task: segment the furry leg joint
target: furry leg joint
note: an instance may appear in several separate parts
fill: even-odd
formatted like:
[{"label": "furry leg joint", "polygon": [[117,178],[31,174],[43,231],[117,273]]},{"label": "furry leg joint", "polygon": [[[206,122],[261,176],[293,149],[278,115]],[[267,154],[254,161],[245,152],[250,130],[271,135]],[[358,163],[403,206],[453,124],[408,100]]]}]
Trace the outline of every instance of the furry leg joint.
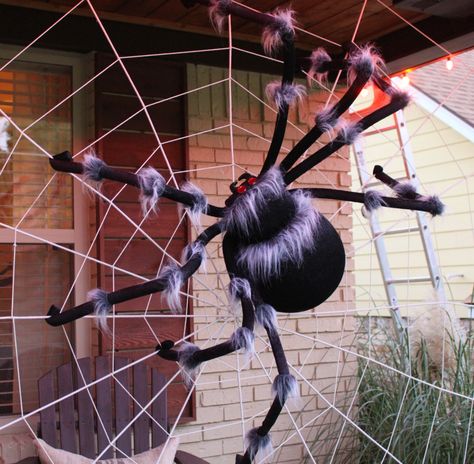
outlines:
[{"label": "furry leg joint", "polygon": [[275,377],[272,387],[272,393],[279,398],[278,399],[283,406],[287,399],[291,397],[294,398],[299,396],[299,390],[297,382],[294,376],[290,374],[280,374]]},{"label": "furry leg joint", "polygon": [[89,182],[93,182],[97,183],[103,180],[101,173],[101,169],[107,164],[99,158],[93,153],[89,153],[84,156],[83,167],[83,175],[85,180]]},{"label": "furry leg joint", "polygon": [[165,180],[161,174],[153,168],[149,167],[141,170],[138,174],[138,180],[141,192],[140,199],[142,210],[143,217],[151,210],[156,213],[156,209],[158,202],[164,191],[166,186]]},{"label": "furry leg joint", "polygon": [[270,434],[260,435],[258,428],[253,428],[247,433],[246,438],[246,444],[248,451],[251,460],[255,458],[258,454],[264,457],[271,453],[272,449],[272,446]]},{"label": "furry leg joint", "polygon": [[199,362],[196,362],[193,356],[196,352],[200,350],[199,347],[191,343],[185,342],[179,347],[178,356],[178,362],[182,370],[182,374],[183,380],[187,388],[190,389],[192,386],[197,375],[199,371]]},{"label": "furry leg joint", "polygon": [[107,324],[107,316],[111,310],[112,306],[108,300],[107,293],[106,291],[99,289],[95,289],[88,292],[87,296],[89,300],[93,302],[94,306],[94,312],[97,317],[97,325],[104,333],[108,333],[109,331]]},{"label": "furry leg joint", "polygon": [[270,305],[264,303],[257,306],[255,310],[255,318],[258,325],[263,328],[270,331],[277,331],[277,318],[275,309]]},{"label": "furry leg joint", "polygon": [[163,295],[171,309],[174,313],[178,313],[182,312],[181,298],[180,294],[180,290],[184,282],[184,281],[181,269],[174,263],[170,263],[163,268],[159,276],[161,278],[166,280],[166,287],[163,291]]},{"label": "furry leg joint", "polygon": [[254,345],[255,335],[251,330],[246,327],[239,327],[232,335],[230,339],[233,347],[236,350],[241,349],[245,352],[249,354],[254,353]]}]

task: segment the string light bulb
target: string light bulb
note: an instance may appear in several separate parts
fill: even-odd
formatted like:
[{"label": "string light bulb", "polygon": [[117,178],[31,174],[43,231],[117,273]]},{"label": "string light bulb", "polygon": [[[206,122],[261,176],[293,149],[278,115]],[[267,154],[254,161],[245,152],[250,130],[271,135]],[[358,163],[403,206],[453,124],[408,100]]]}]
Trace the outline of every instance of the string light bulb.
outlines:
[{"label": "string light bulb", "polygon": [[454,65],[453,61],[452,61],[451,57],[448,57],[446,61],[446,68],[449,72],[450,71],[453,69]]},{"label": "string light bulb", "polygon": [[405,71],[401,76],[400,87],[403,89],[407,89],[410,83],[410,79],[407,73]]}]

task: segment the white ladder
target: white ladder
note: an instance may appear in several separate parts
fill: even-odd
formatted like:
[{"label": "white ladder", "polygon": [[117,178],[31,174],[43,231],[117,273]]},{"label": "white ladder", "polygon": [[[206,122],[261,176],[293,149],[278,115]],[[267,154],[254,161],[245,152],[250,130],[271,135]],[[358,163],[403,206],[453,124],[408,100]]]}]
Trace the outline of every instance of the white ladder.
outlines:
[{"label": "white ladder", "polygon": [[[368,218],[381,272],[387,298],[396,327],[400,330],[405,328],[404,321],[400,315],[399,304],[396,291],[396,285],[404,283],[429,282],[436,291],[440,299],[444,301],[445,295],[441,277],[425,212],[416,211],[417,228],[401,228],[382,231],[377,215],[375,210]],[[383,236],[419,232],[422,243],[428,270],[428,275],[413,277],[394,278],[392,273]],[[393,114],[394,124],[370,133],[363,134],[367,137],[371,134],[396,130],[407,178],[396,180],[409,180],[418,191],[419,183],[415,170],[414,158],[409,141],[409,137],[403,111],[403,109]],[[362,141],[358,139],[353,146],[360,183],[364,191],[375,185],[381,185],[378,181],[372,181],[371,170],[367,166]]]}]

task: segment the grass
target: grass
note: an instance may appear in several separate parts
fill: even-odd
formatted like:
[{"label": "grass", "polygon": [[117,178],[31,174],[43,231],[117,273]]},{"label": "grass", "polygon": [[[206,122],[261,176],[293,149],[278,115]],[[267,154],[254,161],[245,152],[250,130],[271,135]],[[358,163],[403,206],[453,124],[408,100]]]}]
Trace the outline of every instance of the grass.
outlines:
[{"label": "grass", "polygon": [[[473,364],[472,360],[474,341],[472,337],[461,341],[453,347],[455,362],[450,365],[449,369],[441,369],[431,359],[428,346],[422,339],[415,352],[410,352],[408,343],[400,343],[388,334],[383,334],[383,337],[371,338],[362,349],[366,355],[413,377],[409,378],[375,363],[362,360],[359,364],[360,383],[358,405],[358,424],[367,434],[404,464],[449,464],[474,463],[474,421],[473,401],[469,399],[474,397]],[[382,449],[360,433],[357,459],[352,460],[360,464],[386,463],[390,464],[398,462]],[[433,385],[449,390],[445,392],[432,387]],[[467,397],[456,395],[450,392],[456,392]]]}]

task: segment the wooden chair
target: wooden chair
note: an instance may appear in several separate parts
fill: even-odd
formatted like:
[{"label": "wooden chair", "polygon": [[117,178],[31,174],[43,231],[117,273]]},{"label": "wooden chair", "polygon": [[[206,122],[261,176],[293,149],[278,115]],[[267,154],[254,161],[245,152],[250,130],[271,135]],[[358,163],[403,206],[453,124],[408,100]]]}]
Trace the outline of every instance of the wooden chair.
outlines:
[{"label": "wooden chair", "polygon": [[[166,384],[166,378],[156,370],[141,363],[115,374],[115,379],[109,376],[92,387],[67,398],[57,404],[44,409],[40,413],[39,436],[51,446],[82,455],[93,459],[107,447],[109,441],[129,425],[134,416],[141,410],[140,405],[145,406]],[[110,373],[110,357],[102,356],[94,359],[84,358],[78,361],[84,380],[79,373],[75,361],[64,365],[45,374],[38,382],[40,406],[47,405],[59,397],[63,397],[95,379],[103,377]],[[115,446],[128,456],[144,452],[153,447],[158,446],[166,440],[168,425],[166,388],[156,399],[148,411],[156,421],[152,421],[146,413],[140,415],[115,442]],[[176,464],[208,464],[203,460],[183,451],[178,451],[175,460]],[[115,357],[115,371],[130,363],[128,359]],[[18,464],[39,464],[38,457],[23,459]],[[111,446],[100,459],[114,458],[114,450]],[[99,421],[89,395],[93,397],[101,422]],[[148,384],[151,379],[151,396],[148,395]],[[121,453],[117,451],[117,457],[124,457]],[[95,364],[95,377],[92,370]],[[126,387],[130,395],[124,389],[121,385]]]}]

